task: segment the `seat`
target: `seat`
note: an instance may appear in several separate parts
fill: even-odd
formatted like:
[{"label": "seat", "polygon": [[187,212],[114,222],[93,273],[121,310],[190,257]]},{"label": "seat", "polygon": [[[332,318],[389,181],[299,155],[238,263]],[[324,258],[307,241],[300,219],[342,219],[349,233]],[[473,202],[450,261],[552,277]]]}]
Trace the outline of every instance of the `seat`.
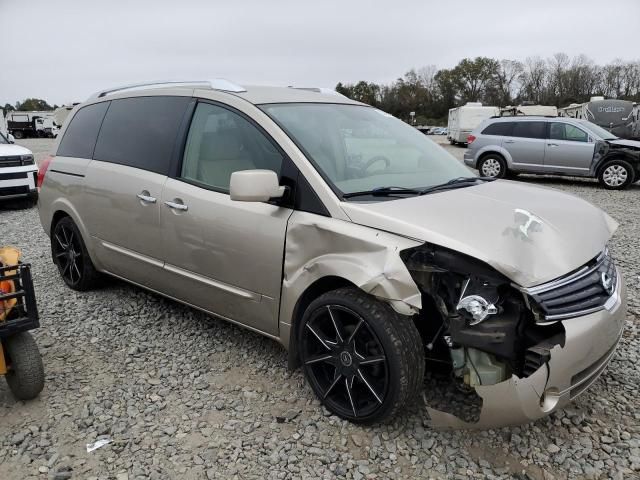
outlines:
[{"label": "seat", "polygon": [[255,169],[256,167],[250,156],[249,152],[244,147],[237,129],[230,128],[203,134],[200,147],[197,177],[199,181],[211,186],[227,189],[229,188],[231,174],[236,171],[242,170]]}]

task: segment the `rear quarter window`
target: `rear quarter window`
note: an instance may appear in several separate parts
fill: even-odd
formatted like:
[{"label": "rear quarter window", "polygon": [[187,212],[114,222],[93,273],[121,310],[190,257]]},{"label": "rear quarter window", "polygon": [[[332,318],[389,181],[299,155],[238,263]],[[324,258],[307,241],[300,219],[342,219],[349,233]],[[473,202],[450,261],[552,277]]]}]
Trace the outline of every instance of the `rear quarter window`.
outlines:
[{"label": "rear quarter window", "polygon": [[511,122],[497,122],[487,126],[481,133],[484,135],[506,136],[510,136],[511,134],[513,123]]},{"label": "rear quarter window", "polygon": [[173,97],[153,96],[113,100],[102,125],[93,158],[97,160],[121,164],[165,175],[169,173],[173,148],[183,116],[191,97]]},{"label": "rear quarter window", "polygon": [[56,155],[61,156],[91,159],[93,154],[101,124],[110,102],[103,102],[83,107],[77,111],[66,130],[57,150]]}]

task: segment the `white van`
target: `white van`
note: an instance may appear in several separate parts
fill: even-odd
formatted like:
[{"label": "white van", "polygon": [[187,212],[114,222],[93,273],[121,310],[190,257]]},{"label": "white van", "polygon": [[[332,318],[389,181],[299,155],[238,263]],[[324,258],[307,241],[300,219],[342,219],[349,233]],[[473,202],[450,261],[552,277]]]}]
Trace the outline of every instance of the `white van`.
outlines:
[{"label": "white van", "polygon": [[479,102],[469,102],[463,106],[450,109],[448,119],[448,133],[447,137],[452,145],[460,143],[466,144],[468,135],[485,120],[491,117],[500,115],[500,110],[498,107],[484,106]]}]

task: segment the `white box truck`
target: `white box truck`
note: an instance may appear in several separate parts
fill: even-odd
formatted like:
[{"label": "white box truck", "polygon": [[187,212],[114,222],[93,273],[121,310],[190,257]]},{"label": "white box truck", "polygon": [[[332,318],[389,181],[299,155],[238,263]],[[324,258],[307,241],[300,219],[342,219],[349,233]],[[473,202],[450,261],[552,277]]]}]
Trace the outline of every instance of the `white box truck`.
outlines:
[{"label": "white box truck", "polygon": [[448,133],[447,137],[451,144],[466,144],[468,135],[481,123],[485,120],[491,117],[500,115],[500,110],[498,107],[484,106],[479,102],[469,102],[463,106],[450,109],[448,119]]}]

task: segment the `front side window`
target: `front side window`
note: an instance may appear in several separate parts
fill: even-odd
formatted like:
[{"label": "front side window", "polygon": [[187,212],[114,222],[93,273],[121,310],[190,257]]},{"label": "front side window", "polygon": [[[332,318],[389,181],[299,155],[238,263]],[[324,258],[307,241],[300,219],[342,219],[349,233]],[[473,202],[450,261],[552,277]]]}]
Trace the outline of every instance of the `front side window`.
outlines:
[{"label": "front side window", "polygon": [[193,117],[186,144],[181,173],[182,178],[199,183],[219,191],[228,192],[231,174],[235,171],[258,169],[274,170],[279,176],[283,159],[281,154],[263,133],[249,121],[237,113],[216,105],[205,103],[199,103]]},{"label": "front side window", "polygon": [[550,125],[549,139],[583,142],[588,142],[588,134],[579,128],[566,123],[554,122]]},{"label": "front side window", "polygon": [[379,187],[418,188],[439,185],[455,178],[471,176],[471,172],[443,149],[414,128],[388,114],[370,107],[355,105],[310,103],[270,104],[260,107],[275,120],[301,149],[315,167],[338,193],[345,194],[375,189]]},{"label": "front side window", "polygon": [[516,137],[538,139],[545,139],[546,122],[540,122],[522,121],[520,122],[514,122],[513,129],[511,136]]}]

